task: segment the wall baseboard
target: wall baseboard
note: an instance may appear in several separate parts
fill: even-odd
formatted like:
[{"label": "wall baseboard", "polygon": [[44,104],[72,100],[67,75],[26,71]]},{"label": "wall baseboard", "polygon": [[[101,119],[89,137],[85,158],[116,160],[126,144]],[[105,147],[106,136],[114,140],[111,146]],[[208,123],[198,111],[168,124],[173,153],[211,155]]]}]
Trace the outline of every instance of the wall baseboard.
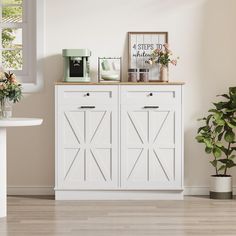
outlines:
[{"label": "wall baseboard", "polygon": [[[55,195],[54,188],[55,187],[49,186],[8,186],[8,187],[7,191],[8,195]],[[185,186],[184,189],[184,194],[185,196],[198,195],[209,195],[209,187],[205,186]],[[235,187],[234,185],[233,190],[234,195],[236,195],[236,185]]]},{"label": "wall baseboard", "polygon": [[198,195],[209,195],[209,187],[197,186],[185,186],[184,189],[184,194],[185,196]]},{"label": "wall baseboard", "polygon": [[[185,186],[184,189],[184,194],[185,196],[198,195],[209,195],[209,187],[205,186]],[[236,186],[233,186],[233,194],[236,195]]]},{"label": "wall baseboard", "polygon": [[50,186],[8,186],[7,189],[7,194],[10,195],[54,195],[54,187]]}]

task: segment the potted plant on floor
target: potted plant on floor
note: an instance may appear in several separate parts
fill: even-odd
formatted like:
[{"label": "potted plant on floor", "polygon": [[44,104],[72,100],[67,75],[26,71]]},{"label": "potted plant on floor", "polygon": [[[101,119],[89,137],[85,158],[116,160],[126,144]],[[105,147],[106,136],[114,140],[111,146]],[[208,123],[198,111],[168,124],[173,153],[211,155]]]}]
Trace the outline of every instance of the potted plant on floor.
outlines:
[{"label": "potted plant on floor", "polygon": [[236,87],[231,87],[233,88],[229,88],[229,94],[218,95],[225,100],[215,103],[213,103],[215,108],[208,111],[209,115],[199,120],[205,123],[204,125],[198,129],[198,136],[197,134],[196,139],[199,143],[203,143],[205,146],[205,151],[207,154],[211,154],[212,158],[210,162],[215,169],[215,174],[211,176],[210,181],[210,198],[217,199],[232,199],[232,177],[228,174],[228,170],[236,165],[235,161],[236,141],[235,137],[236,121]]}]

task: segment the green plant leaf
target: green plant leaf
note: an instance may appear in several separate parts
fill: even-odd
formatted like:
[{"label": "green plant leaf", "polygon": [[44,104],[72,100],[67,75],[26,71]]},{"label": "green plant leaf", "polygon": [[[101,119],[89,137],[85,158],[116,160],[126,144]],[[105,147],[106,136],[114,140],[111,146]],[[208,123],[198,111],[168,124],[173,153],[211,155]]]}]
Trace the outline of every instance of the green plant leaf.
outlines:
[{"label": "green plant leaf", "polygon": [[210,139],[204,138],[204,140],[203,140],[207,147],[209,148],[213,148],[213,145]]},{"label": "green plant leaf", "polygon": [[212,167],[215,167],[217,166],[217,161],[215,160],[209,162],[214,166]]},{"label": "green plant leaf", "polygon": [[208,132],[210,129],[210,127],[208,126],[202,126],[204,127],[200,127],[197,132],[198,133],[200,133],[202,131]]},{"label": "green plant leaf", "polygon": [[236,122],[232,117],[229,121],[229,123],[234,127],[232,129],[236,128]]},{"label": "green plant leaf", "polygon": [[216,109],[212,109],[208,110],[208,112],[217,113],[219,111]]},{"label": "green plant leaf", "polygon": [[236,128],[236,124],[233,123],[235,122],[226,122],[226,123],[229,127],[233,129]]},{"label": "green plant leaf", "polygon": [[212,148],[210,148],[206,147],[205,150],[206,153],[209,154],[212,152]]},{"label": "green plant leaf", "polygon": [[230,96],[227,94],[223,94],[221,95],[217,95],[217,97],[221,96],[222,97],[226,97],[224,98],[230,99]]},{"label": "green plant leaf", "polygon": [[228,153],[228,149],[223,146],[219,148],[221,149],[221,150],[227,157]]},{"label": "green plant leaf", "polygon": [[224,113],[217,111],[219,112],[217,112],[213,115],[215,119],[216,120],[220,120],[222,118],[223,114]]},{"label": "green plant leaf", "polygon": [[218,137],[218,141],[221,141],[224,134],[224,132],[223,132],[219,134]]},{"label": "green plant leaf", "polygon": [[231,130],[227,130],[229,131],[226,131],[224,138],[226,142],[231,143],[229,142],[233,142],[235,138],[235,133]]},{"label": "green plant leaf", "polygon": [[216,146],[220,148],[224,145],[222,143],[218,141],[218,142],[215,143]]},{"label": "green plant leaf", "polygon": [[228,156],[230,156],[231,155],[233,151],[232,148],[228,150],[227,155]]},{"label": "green plant leaf", "polygon": [[229,93],[232,94],[236,94],[236,87],[230,87],[229,89]]},{"label": "green plant leaf", "polygon": [[220,158],[222,154],[222,152],[220,148],[216,147],[214,147],[213,150],[213,154],[215,158]]},{"label": "green plant leaf", "polygon": [[228,104],[229,106],[228,102],[219,102],[217,103],[213,103],[217,110],[221,110],[225,108],[228,108]]},{"label": "green plant leaf", "polygon": [[201,127],[200,127],[197,132],[198,133],[200,133],[203,129],[205,126]]},{"label": "green plant leaf", "polygon": [[236,156],[236,155],[232,155],[228,158],[231,160],[233,160]]},{"label": "green plant leaf", "polygon": [[203,143],[204,141],[204,137],[200,135],[196,136],[195,138],[199,143]]},{"label": "green plant leaf", "polygon": [[203,118],[198,118],[197,121],[201,121],[205,119]]},{"label": "green plant leaf", "polygon": [[232,108],[230,109],[225,109],[225,112],[230,113],[235,112],[236,110],[236,108]]},{"label": "green plant leaf", "polygon": [[227,168],[225,167],[227,166],[223,165],[217,170],[220,171],[225,170]]},{"label": "green plant leaf", "polygon": [[218,161],[224,164],[227,164],[229,160],[225,158],[226,159],[219,159]]},{"label": "green plant leaf", "polygon": [[213,116],[211,113],[210,116],[209,114],[206,120],[206,124],[209,125],[210,121]]},{"label": "green plant leaf", "polygon": [[217,125],[222,126],[226,125],[225,124],[225,121],[222,119],[219,119],[215,120]]},{"label": "green plant leaf", "polygon": [[217,133],[221,133],[222,130],[224,126],[217,126],[215,129],[216,134]]},{"label": "green plant leaf", "polygon": [[236,166],[236,164],[230,159],[222,159],[218,160],[218,161],[226,165],[227,168],[233,168],[231,167]]}]

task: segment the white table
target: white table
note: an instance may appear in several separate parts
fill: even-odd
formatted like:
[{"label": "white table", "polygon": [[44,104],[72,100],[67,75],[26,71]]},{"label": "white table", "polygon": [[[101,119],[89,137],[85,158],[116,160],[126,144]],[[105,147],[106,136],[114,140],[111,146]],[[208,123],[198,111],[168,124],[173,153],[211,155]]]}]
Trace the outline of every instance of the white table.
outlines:
[{"label": "white table", "polygon": [[0,218],[2,217],[6,217],[7,213],[7,178],[6,171],[7,167],[6,156],[6,128],[9,127],[31,126],[34,126],[41,125],[43,121],[42,119],[30,118],[10,118],[6,119],[0,119]]}]

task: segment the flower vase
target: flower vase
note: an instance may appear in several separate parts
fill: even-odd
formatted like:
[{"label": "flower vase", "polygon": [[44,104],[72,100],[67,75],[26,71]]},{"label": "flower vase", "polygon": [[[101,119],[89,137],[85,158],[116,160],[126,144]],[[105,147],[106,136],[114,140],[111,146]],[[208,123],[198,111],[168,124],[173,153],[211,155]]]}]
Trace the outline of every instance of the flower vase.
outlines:
[{"label": "flower vase", "polygon": [[3,98],[5,99],[1,99],[0,102],[0,118],[8,118],[12,117],[12,104],[11,100],[10,102],[8,98]]},{"label": "flower vase", "polygon": [[160,81],[163,82],[168,82],[169,81],[168,74],[168,66],[164,65],[161,65],[160,70]]}]

